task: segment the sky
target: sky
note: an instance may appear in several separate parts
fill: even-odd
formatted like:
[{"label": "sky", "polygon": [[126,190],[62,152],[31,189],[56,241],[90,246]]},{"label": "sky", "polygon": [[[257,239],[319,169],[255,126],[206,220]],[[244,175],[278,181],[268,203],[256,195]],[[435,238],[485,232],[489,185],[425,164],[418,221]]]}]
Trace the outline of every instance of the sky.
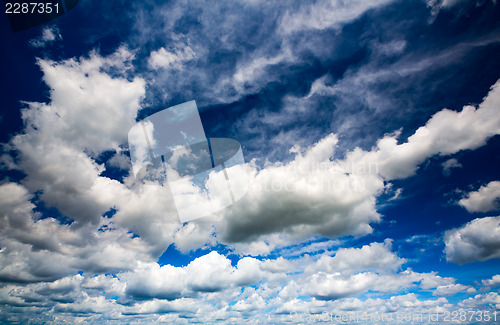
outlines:
[{"label": "sky", "polygon": [[[207,324],[366,324],[427,323],[500,324],[500,315],[500,21],[500,4],[495,0],[205,1],[110,1],[80,0],[71,11],[40,25],[14,33],[6,13],[1,14],[0,201],[0,324],[140,324],[144,323]],[[206,137],[235,139],[240,143],[245,161],[236,175],[247,179],[248,189],[243,197],[219,212],[181,223],[170,188],[163,183],[135,179],[127,133],[138,122],[166,108],[195,100]],[[192,207],[203,214],[203,205]]]}]

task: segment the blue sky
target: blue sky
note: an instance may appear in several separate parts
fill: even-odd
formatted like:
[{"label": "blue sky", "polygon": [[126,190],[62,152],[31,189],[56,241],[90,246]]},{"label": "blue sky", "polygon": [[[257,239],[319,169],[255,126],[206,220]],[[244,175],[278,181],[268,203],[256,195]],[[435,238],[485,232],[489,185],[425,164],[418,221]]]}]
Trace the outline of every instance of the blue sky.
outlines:
[{"label": "blue sky", "polygon": [[[438,324],[467,313],[466,324],[500,323],[500,284],[500,60],[500,5],[495,1],[435,0],[377,1],[145,1],[141,2],[81,0],[71,11],[49,22],[24,31],[12,32],[7,15],[1,14],[2,64],[0,127],[0,322],[5,324],[128,323],[267,323],[271,324],[350,323],[334,316],[361,314],[360,324],[382,323],[372,316],[384,315],[386,323],[401,323],[408,316],[439,314]],[[207,137],[233,138],[241,143],[246,164],[240,175],[247,177],[249,190],[241,200],[218,213],[181,224],[169,187],[135,181],[126,134],[136,122],[164,109],[195,99]]]}]

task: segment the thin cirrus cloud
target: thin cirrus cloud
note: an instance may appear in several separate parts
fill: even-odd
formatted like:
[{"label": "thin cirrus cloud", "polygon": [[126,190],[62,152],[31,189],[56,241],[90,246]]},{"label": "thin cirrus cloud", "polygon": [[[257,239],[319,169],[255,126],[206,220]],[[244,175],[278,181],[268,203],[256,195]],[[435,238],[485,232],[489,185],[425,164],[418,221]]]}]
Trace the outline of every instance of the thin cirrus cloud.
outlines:
[{"label": "thin cirrus cloud", "polygon": [[445,251],[447,260],[455,263],[462,264],[477,261],[483,261],[500,257],[500,217],[486,217],[474,219],[462,227],[450,230],[445,233]]}]

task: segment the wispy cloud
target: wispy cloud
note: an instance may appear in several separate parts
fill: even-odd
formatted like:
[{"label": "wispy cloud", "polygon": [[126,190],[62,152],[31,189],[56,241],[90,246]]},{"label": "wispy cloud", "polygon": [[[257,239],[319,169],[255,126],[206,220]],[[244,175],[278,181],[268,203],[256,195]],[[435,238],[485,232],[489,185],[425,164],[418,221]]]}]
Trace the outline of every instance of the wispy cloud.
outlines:
[{"label": "wispy cloud", "polygon": [[60,41],[63,39],[60,33],[60,31],[58,27],[54,25],[54,26],[44,28],[41,35],[37,38],[30,40],[29,44],[33,47],[38,48],[43,48],[50,44],[51,43],[56,41]]}]

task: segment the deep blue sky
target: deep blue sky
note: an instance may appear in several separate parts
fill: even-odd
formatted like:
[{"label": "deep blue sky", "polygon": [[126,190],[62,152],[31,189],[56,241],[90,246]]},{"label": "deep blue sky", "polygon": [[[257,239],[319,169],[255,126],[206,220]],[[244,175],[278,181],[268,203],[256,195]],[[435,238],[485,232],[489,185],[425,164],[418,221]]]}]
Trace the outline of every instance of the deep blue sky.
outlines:
[{"label": "deep blue sky", "polygon": [[[335,1],[301,2],[101,1],[81,0],[75,8],[55,20],[27,30],[13,33],[6,14],[0,15],[2,77],[0,123],[1,158],[0,165],[0,321],[5,324],[59,322],[73,323],[77,316],[92,324],[167,321],[179,323],[301,322],[290,315],[291,311],[307,315],[353,311],[401,314],[458,310],[499,312],[500,204],[500,98],[500,4],[485,0]],[[241,142],[251,188],[243,199],[220,213],[181,225],[168,191],[160,186],[134,183],[127,137],[131,125],[157,111],[195,99],[207,137],[228,137]],[[341,191],[327,187],[339,179],[351,186],[361,179],[364,188]],[[298,186],[292,191],[262,191],[263,186],[280,183]],[[359,174],[349,168],[371,162],[377,166],[375,173]],[[308,163],[325,169],[299,170]]]}]

